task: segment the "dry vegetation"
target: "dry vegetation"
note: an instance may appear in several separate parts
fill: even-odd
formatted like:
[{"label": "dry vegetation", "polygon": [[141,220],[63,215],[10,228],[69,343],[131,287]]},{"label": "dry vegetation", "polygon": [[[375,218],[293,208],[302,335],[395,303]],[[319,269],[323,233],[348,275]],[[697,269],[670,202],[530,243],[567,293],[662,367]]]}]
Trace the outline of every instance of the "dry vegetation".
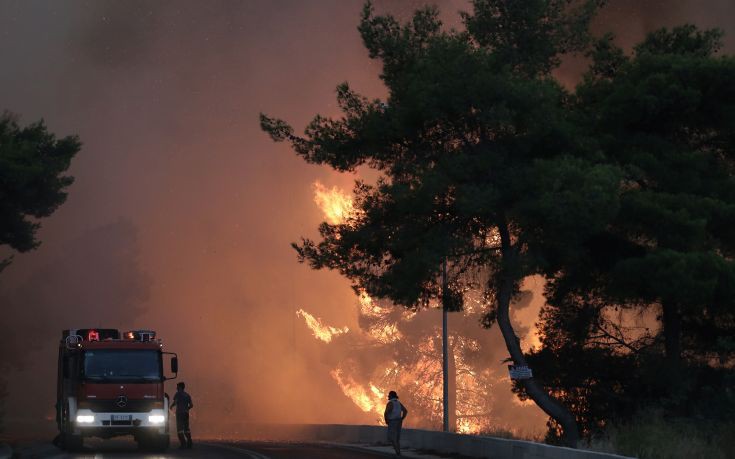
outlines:
[{"label": "dry vegetation", "polygon": [[735,457],[735,422],[721,423],[709,423],[704,421],[664,418],[659,412],[648,412],[638,418],[630,424],[609,428],[604,437],[593,440],[587,447],[592,450],[619,454],[646,459],[726,459]]}]

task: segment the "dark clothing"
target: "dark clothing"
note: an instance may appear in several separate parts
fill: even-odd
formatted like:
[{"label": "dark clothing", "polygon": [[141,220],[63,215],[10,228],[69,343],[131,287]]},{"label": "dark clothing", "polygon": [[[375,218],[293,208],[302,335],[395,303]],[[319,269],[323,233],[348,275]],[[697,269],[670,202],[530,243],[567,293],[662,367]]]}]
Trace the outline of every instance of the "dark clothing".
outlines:
[{"label": "dark clothing", "polygon": [[191,448],[192,444],[192,440],[189,423],[189,412],[179,412],[177,411],[176,415],[177,435],[179,439],[180,443],[182,447],[187,447]]},{"label": "dark clothing", "polygon": [[[406,408],[399,402],[397,398],[391,398],[386,406],[384,417],[387,427],[387,440],[394,448],[397,455],[401,456],[400,447],[400,436],[403,420],[406,416],[408,412]],[[390,395],[395,396],[393,392]]]},{"label": "dark clothing", "polygon": [[189,409],[194,406],[193,405],[191,397],[189,394],[182,390],[176,392],[174,396],[174,402],[176,406],[176,413],[188,413]]},{"label": "dark clothing", "polygon": [[192,448],[192,440],[189,422],[189,411],[193,406],[192,400],[189,394],[182,390],[178,390],[174,396],[174,402],[176,410],[176,418],[177,434],[182,448]]},{"label": "dark clothing", "polygon": [[176,419],[177,433],[190,433],[189,416],[189,412],[182,413],[176,412]]},{"label": "dark clothing", "polygon": [[400,451],[400,437],[402,425],[402,419],[394,419],[388,420],[387,427],[387,441],[392,445],[398,454]]}]

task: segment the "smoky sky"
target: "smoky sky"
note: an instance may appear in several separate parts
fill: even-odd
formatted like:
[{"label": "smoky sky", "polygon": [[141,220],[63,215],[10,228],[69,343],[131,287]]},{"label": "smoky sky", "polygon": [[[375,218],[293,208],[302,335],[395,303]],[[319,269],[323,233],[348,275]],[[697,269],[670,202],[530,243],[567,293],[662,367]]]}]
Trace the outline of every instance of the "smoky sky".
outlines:
[{"label": "smoky sky", "polygon": [[[23,396],[11,398],[8,403],[9,413],[22,413],[32,426],[32,416],[49,416],[48,396],[49,382],[55,380],[56,366],[48,363],[49,341],[46,337],[59,337],[60,328],[83,319],[88,323],[99,325],[109,323],[131,326],[149,296],[150,279],[138,263],[140,255],[137,242],[137,230],[130,221],[122,219],[82,233],[35,260],[36,265],[31,275],[22,281],[9,283],[0,279],[0,302],[3,306],[3,313],[0,317],[0,326],[3,330],[5,344],[0,349],[0,369],[5,375],[19,371],[31,373],[32,377],[16,381],[11,377],[11,396],[22,387]],[[30,396],[28,392],[42,395],[38,397]]]},{"label": "smoky sky", "polygon": [[[76,179],[66,203],[50,218],[43,221],[38,251],[18,256],[0,277],[4,311],[13,318],[13,308],[26,308],[40,324],[37,351],[17,354],[26,364],[10,373],[8,420],[18,416],[25,387],[35,388],[43,416],[53,406],[54,386],[28,385],[42,374],[52,378],[56,344],[61,328],[90,325],[151,327],[158,329],[167,349],[179,352],[183,379],[190,386],[201,418],[224,412],[250,419],[301,422],[373,422],[340,393],[330,376],[329,358],[294,315],[302,307],[333,324],[357,327],[356,300],[346,281],[333,272],[315,272],[297,263],[289,243],[303,236],[314,237],[322,215],[314,204],[311,185],[316,180],[350,189],[355,176],[304,163],[286,145],[273,143],[258,128],[258,112],[284,117],[300,129],[314,114],[337,115],[333,88],[344,81],[367,96],[382,97],[386,92],[379,79],[380,64],[370,60],[356,31],[362,0],[195,1],[4,1],[0,1],[0,109],[20,114],[23,124],[43,118],[57,135],[79,134],[84,145],[69,171]],[[727,0],[611,0],[593,25],[596,33],[613,31],[626,48],[642,38],[646,30],[688,22],[726,30],[726,52],[735,47],[735,4]],[[126,242],[135,257],[129,266],[119,259],[115,269],[103,269],[113,245],[98,244],[100,227],[112,231],[117,226],[132,235]],[[120,301],[114,288],[94,294],[95,306],[74,303],[85,278],[91,285],[115,285],[126,276],[146,280],[132,287],[128,301]],[[447,26],[460,27],[457,11],[469,8],[464,0],[435,1]],[[376,9],[405,18],[424,1],[376,1]],[[70,264],[57,261],[84,252],[84,257]],[[62,272],[76,282],[56,282]]]}]

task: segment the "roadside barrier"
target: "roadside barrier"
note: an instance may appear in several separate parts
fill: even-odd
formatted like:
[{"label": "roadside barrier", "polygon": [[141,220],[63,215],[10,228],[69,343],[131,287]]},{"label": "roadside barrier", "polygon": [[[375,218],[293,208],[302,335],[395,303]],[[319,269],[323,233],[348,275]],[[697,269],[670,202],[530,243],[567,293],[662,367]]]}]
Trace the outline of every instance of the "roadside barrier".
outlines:
[{"label": "roadside barrier", "polygon": [[[556,446],[527,441],[504,439],[500,438],[404,428],[401,434],[401,443],[403,447],[445,454],[455,454],[475,458],[504,459],[632,459],[624,456]],[[330,424],[268,424],[243,426],[230,434],[241,439],[260,440],[308,442],[312,441],[364,445],[386,444],[386,428],[380,426]]]}]

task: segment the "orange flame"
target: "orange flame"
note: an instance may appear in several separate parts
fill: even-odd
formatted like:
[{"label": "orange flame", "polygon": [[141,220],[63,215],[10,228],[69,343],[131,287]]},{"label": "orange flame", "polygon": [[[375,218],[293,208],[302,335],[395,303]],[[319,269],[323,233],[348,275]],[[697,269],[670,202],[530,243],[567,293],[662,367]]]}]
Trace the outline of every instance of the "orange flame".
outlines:
[{"label": "orange flame", "polygon": [[313,183],[314,195],[314,201],[321,210],[329,223],[334,225],[343,223],[349,218],[357,214],[357,211],[354,206],[352,197],[346,192],[335,186],[330,189],[326,188],[321,182],[317,181]]},{"label": "orange flame", "polygon": [[368,383],[369,389],[358,383],[350,376],[344,377],[341,369],[338,368],[330,372],[331,375],[335,380],[344,394],[352,400],[359,408],[365,412],[374,412],[378,414],[382,414],[385,401],[385,392],[376,386],[371,382]]},{"label": "orange flame", "polygon": [[300,309],[295,313],[299,316],[303,318],[307,325],[312,331],[315,337],[327,343],[331,342],[333,336],[341,335],[348,332],[350,330],[347,326],[340,328],[324,325],[320,319],[315,317],[302,309]]},{"label": "orange flame", "polygon": [[[386,344],[397,341],[402,337],[397,324],[382,320],[368,329],[367,332],[371,337],[381,343]],[[361,314],[368,317],[377,318],[384,318],[391,310],[380,306],[372,300],[372,299],[365,291],[361,291],[358,296]]]},{"label": "orange flame", "polygon": [[373,302],[372,298],[364,290],[359,293],[358,297],[360,305],[360,309],[362,314],[368,316],[374,317],[381,316],[387,313],[387,309],[380,306]]},{"label": "orange flame", "polygon": [[393,323],[388,323],[381,326],[377,326],[369,328],[368,332],[372,338],[376,340],[381,343],[386,344],[394,342],[399,340],[402,336],[402,335],[398,329],[397,324]]},{"label": "orange flame", "polygon": [[[353,378],[354,371],[337,367],[329,373],[345,395],[362,411],[382,415],[385,404],[386,387],[413,386],[412,394],[414,401],[426,407],[433,423],[440,419],[442,410],[441,353],[436,347],[441,335],[435,331],[432,336],[427,336],[417,346],[415,360],[400,365],[396,362],[373,374],[371,380],[361,383]],[[456,431],[463,433],[479,433],[489,429],[495,420],[491,412],[492,402],[488,397],[494,384],[508,377],[495,375],[488,368],[477,372],[464,356],[481,350],[477,340],[455,335],[452,340],[456,370]],[[375,344],[390,345],[404,338],[399,328],[400,323],[413,320],[418,311],[405,311],[397,316],[391,314],[393,310],[374,301],[367,292],[361,290],[358,294],[358,313],[369,320],[364,333]],[[317,180],[313,185],[314,201],[322,212],[327,222],[334,225],[343,224],[361,211],[355,208],[353,196],[338,187],[327,188]],[[320,320],[301,310],[297,314],[303,317],[316,338],[329,344],[334,336],[349,332],[348,328],[336,328],[323,325]],[[514,319],[531,324],[539,312],[536,307],[525,310],[513,310]],[[467,304],[464,313],[470,315],[480,313],[485,306],[483,297],[477,297]],[[525,338],[525,348],[540,345],[536,327],[532,326],[529,334]],[[489,246],[497,246],[499,237],[496,231],[487,235],[482,244]]]}]

